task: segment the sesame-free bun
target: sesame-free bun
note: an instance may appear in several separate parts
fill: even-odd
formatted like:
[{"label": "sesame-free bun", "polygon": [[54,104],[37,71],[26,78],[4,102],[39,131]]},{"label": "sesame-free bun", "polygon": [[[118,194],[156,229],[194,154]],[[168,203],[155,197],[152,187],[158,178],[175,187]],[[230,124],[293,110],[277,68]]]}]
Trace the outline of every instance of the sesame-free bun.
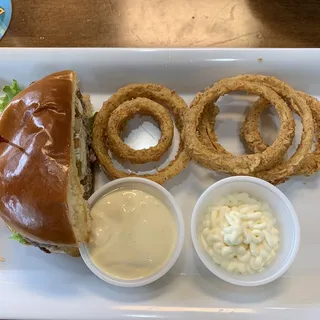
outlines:
[{"label": "sesame-free bun", "polygon": [[[78,88],[77,75],[72,71],[60,71],[33,83],[14,98],[2,114],[0,120],[0,135],[24,149],[24,152],[6,143],[0,143],[0,215],[10,229],[18,233],[29,243],[44,248],[48,251],[68,251],[68,249],[77,248],[80,242],[87,242],[89,238],[89,216],[87,203],[84,198],[84,187],[80,181],[91,179],[91,169],[86,169],[82,175],[79,168],[83,163],[89,168],[89,161],[77,159],[75,152],[75,144],[80,148],[86,148],[85,152],[88,153],[88,148],[85,144],[88,140],[88,133],[84,125],[86,121],[86,105]],[[75,139],[76,126],[81,127],[81,134]],[[85,142],[79,144],[85,138]]]}]

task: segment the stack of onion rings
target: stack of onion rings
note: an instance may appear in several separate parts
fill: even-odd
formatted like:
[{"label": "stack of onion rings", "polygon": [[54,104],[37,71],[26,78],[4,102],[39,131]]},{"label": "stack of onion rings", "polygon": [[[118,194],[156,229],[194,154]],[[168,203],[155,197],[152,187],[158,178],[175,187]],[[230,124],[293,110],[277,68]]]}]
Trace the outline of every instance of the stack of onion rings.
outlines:
[{"label": "stack of onion rings", "polygon": [[[190,158],[207,168],[235,175],[246,175],[255,176],[276,184],[286,181],[290,177],[296,175],[310,175],[320,170],[320,102],[314,98],[302,92],[296,91],[285,83],[274,77],[258,75],[242,75],[235,77],[221,80],[195,97],[192,102],[189,109],[181,97],[174,92],[161,85],[151,84],[132,84],[119,89],[109,100],[104,103],[94,122],[93,139],[93,147],[100,162],[107,174],[113,178],[118,178],[132,176],[139,176],[153,180],[161,184],[181,172],[187,165]],[[254,104],[246,116],[241,128],[240,134],[244,142],[252,153],[239,156],[235,156],[226,150],[218,141],[214,128],[219,109],[215,104],[219,97],[234,91],[245,91],[260,97]],[[124,143],[121,138],[121,134],[127,121],[137,114],[149,115],[158,122],[161,132],[161,138],[156,146],[140,150],[134,150]],[[159,160],[170,147],[173,140],[174,126],[171,116],[172,114],[175,124],[182,137],[177,155],[166,167],[157,171],[153,174],[141,174],[129,173],[116,169],[109,153],[112,152],[118,159],[128,161],[135,164],[141,164]],[[280,126],[279,133],[275,141],[269,146],[265,144],[259,131],[259,121],[262,111],[271,105],[274,106],[280,120]],[[295,136],[295,124],[293,112],[300,117],[303,127],[300,144],[293,155],[288,160],[284,158]],[[311,150],[314,136],[316,140],[315,149]]]},{"label": "stack of onion rings", "polygon": [[[269,105],[267,101],[258,100],[250,110],[245,119],[241,128],[241,135],[248,147],[251,151],[256,153],[261,152],[267,148],[267,146],[263,141],[262,137],[258,129],[259,125],[259,118],[261,114]],[[309,176],[316,172],[320,170],[320,102],[316,99],[302,92],[298,92],[302,99],[306,101],[311,110],[313,118],[315,122],[316,128],[316,143],[314,152],[309,152],[302,161],[300,168],[295,171],[292,175],[304,175]],[[293,107],[293,111],[300,116],[300,111]]]},{"label": "stack of onion rings", "polygon": [[[242,75],[240,76],[221,80],[203,92],[198,94],[192,102],[185,120],[185,127],[183,133],[187,151],[191,158],[207,168],[232,174],[240,174],[256,176],[275,184],[282,182],[292,175],[301,174],[308,175],[320,169],[320,147],[318,142],[315,152],[310,153],[315,129],[314,122],[316,122],[318,139],[319,141],[320,107],[317,100],[303,93],[299,93],[285,83],[274,77],[255,75]],[[233,91],[242,90],[261,97],[248,114],[241,130],[242,137],[254,153],[237,157],[228,152],[219,144],[213,127],[219,110],[215,104],[219,97]],[[278,136],[271,146],[265,145],[258,130],[259,115],[269,104],[274,106],[280,119],[280,131]],[[288,160],[284,162],[284,156],[293,140],[295,132],[295,124],[293,118],[292,111],[300,116],[303,127],[301,141],[294,155]]]},{"label": "stack of onion rings", "polygon": [[[184,117],[188,110],[187,106],[183,99],[175,92],[161,85],[151,84],[132,84],[121,88],[108,100],[104,103],[102,108],[97,115],[95,119],[93,131],[93,147],[98,158],[106,173],[114,179],[131,176],[137,176],[147,178],[157,182],[161,184],[181,172],[187,165],[189,161],[189,157],[185,150],[183,140],[180,138],[179,149],[175,159],[170,162],[169,165],[153,174],[146,174],[140,175],[119,170],[115,167],[108,151],[112,152],[121,159],[130,161],[132,163],[145,163],[151,161],[157,161],[168,149],[172,143],[173,135],[173,125],[170,113],[172,114],[177,129],[181,133],[184,127]],[[146,149],[138,150],[133,149],[121,141],[120,135],[126,121],[138,113],[144,115],[150,115],[159,123],[162,134],[157,146]]]}]

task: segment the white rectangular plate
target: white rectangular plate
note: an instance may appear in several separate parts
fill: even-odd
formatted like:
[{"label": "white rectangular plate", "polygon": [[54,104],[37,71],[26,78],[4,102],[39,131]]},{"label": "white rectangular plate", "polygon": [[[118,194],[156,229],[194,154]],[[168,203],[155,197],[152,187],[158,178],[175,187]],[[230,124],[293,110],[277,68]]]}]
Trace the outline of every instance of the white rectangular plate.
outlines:
[{"label": "white rectangular plate", "polygon": [[[308,178],[294,178],[280,186],[296,208],[301,224],[301,246],[296,260],[288,272],[279,280],[263,287],[245,288],[229,285],[210,274],[198,259],[193,249],[190,234],[190,219],[193,208],[198,198],[205,189],[220,177],[192,163],[184,172],[167,183],[165,187],[175,196],[183,211],[186,227],[186,237],[183,251],[178,261],[169,273],[157,282],[142,288],[125,289],[109,286],[94,276],[80,259],[74,259],[64,255],[47,255],[35,248],[21,246],[14,241],[8,240],[9,230],[0,222],[0,254],[6,261],[0,264],[0,318],[83,319],[121,319],[125,317],[137,318],[214,319],[305,319],[320,319],[320,236],[320,215],[319,211],[320,179],[318,174]],[[7,84],[14,78],[26,86],[31,82],[53,72],[64,69],[74,69],[79,75],[82,91],[91,94],[96,109],[100,109],[102,103],[121,86],[131,83],[142,82],[159,83],[177,91],[189,103],[194,95],[217,80],[242,73],[259,73],[276,76],[298,89],[314,95],[320,95],[320,50],[211,49],[197,50],[182,49],[174,50],[138,49],[0,49],[0,86]],[[233,100],[224,99],[217,131],[222,143],[234,151],[238,151],[240,146],[237,129],[244,110],[251,103],[244,96],[238,110]],[[97,184],[107,181],[101,173]]]}]

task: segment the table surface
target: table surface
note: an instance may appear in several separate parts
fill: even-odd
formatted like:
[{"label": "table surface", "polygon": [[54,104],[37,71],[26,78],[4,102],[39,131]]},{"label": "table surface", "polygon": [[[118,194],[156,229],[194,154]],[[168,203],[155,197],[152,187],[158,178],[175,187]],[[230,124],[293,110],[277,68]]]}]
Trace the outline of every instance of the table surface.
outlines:
[{"label": "table surface", "polygon": [[0,46],[17,47],[319,47],[320,41],[320,25],[318,21],[320,14],[320,1],[314,0],[135,0],[13,0],[13,17],[9,30],[0,42]]}]

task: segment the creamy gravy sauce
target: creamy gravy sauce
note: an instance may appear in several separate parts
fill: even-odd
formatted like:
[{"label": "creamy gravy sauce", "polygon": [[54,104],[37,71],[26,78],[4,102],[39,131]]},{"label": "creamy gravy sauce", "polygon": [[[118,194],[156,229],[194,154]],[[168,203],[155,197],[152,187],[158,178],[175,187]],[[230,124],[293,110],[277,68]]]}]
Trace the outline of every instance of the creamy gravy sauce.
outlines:
[{"label": "creamy gravy sauce", "polygon": [[121,188],[110,193],[99,199],[94,205],[91,210],[91,215],[93,219],[92,228],[91,240],[88,247],[92,261],[102,270],[112,276],[128,280],[149,276],[159,270],[169,258],[173,252],[177,239],[177,229],[174,217],[167,206],[154,196],[139,190]]}]

